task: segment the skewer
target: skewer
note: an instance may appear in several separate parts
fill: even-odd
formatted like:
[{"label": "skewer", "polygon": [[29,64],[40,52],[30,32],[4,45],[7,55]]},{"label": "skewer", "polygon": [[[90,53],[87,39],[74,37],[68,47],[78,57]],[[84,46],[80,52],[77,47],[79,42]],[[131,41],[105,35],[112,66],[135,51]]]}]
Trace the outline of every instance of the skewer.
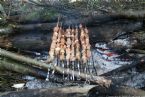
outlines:
[{"label": "skewer", "polygon": [[70,58],[72,65],[72,74],[71,78],[74,82],[74,70],[75,62],[74,61],[76,60],[75,53],[75,46],[74,48],[75,44],[75,31],[76,30],[72,29],[71,34],[72,41],[71,48],[71,58]]},{"label": "skewer", "polygon": [[50,77],[50,69],[48,68],[47,76],[45,80],[45,81],[49,81]]},{"label": "skewer", "polygon": [[59,19],[56,25],[53,30],[52,42],[50,48],[49,53],[50,59],[47,59],[51,61],[54,59],[55,50],[57,41],[56,41],[58,36],[59,26],[58,27],[59,23]]},{"label": "skewer", "polygon": [[[67,68],[67,72],[69,72],[69,67],[71,54],[71,46],[72,42],[70,36],[71,38],[71,31],[70,26],[67,30],[66,28],[66,54]],[[69,75],[65,78],[69,80]]]},{"label": "skewer", "polygon": [[72,66],[73,70],[73,74],[72,72],[73,76],[72,74],[72,80],[74,81],[75,80],[74,77],[75,79],[74,74],[74,72],[75,68],[74,70],[75,62],[75,61],[72,62],[73,68]]},{"label": "skewer", "polygon": [[[58,62],[58,58],[55,58],[54,64],[52,65],[57,66]],[[55,70],[52,71],[50,76],[52,77],[50,78],[54,78],[54,76]]]},{"label": "skewer", "polygon": [[[69,72],[69,64],[70,64],[69,60],[67,60],[67,72]],[[69,80],[69,74],[66,78],[66,80]]]},{"label": "skewer", "polygon": [[[54,59],[55,52],[56,42],[57,37],[59,29],[58,23],[59,25],[59,18],[57,24],[54,28],[53,31],[52,41],[49,52],[49,56],[50,56],[48,60],[47,58],[47,63],[49,61],[53,61]],[[50,69],[48,69],[47,78],[46,76],[46,81],[48,81],[50,77]]]},{"label": "skewer", "polygon": [[[79,74],[79,77],[80,75],[80,64],[78,60],[77,61],[77,66]],[[80,80],[80,77],[79,78],[78,76],[77,80]]]},{"label": "skewer", "polygon": [[[59,65],[59,61],[60,47],[60,41],[62,28],[60,26],[59,29],[55,29],[54,27],[54,31],[58,31],[53,33],[58,33],[56,34],[57,36],[54,35],[54,37],[57,37],[54,39],[57,39],[52,41],[55,41],[56,46],[55,46],[54,50],[57,62],[55,63],[57,64],[53,64],[56,66]],[[55,70],[53,70],[51,75],[52,75],[53,78],[54,76]],[[57,25],[58,27],[58,24]]]},{"label": "skewer", "polygon": [[85,77],[86,75],[85,83],[86,85],[88,80],[87,77],[87,64],[85,62],[84,66],[85,64],[84,72],[86,73]]},{"label": "skewer", "polygon": [[[64,61],[62,61],[62,68],[64,68]],[[63,81],[65,79],[64,76],[64,69],[63,72]]]}]

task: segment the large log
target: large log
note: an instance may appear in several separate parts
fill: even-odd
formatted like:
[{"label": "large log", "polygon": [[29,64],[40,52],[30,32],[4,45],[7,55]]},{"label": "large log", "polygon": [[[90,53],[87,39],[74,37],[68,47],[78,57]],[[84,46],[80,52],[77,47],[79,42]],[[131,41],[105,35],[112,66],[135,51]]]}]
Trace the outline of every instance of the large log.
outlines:
[{"label": "large log", "polygon": [[[45,69],[51,69],[56,71],[62,74],[64,73],[64,74],[74,75],[75,77],[79,77],[83,79],[88,79],[92,82],[96,84],[107,86],[111,84],[111,80],[108,79],[102,76],[93,76],[88,74],[82,73],[77,72],[79,71],[74,71],[70,70],[68,71],[67,69],[59,67],[60,66],[55,66],[52,64],[47,64],[36,60],[31,58],[25,57],[21,55],[18,55],[14,53],[10,52],[0,48],[0,55],[6,57],[11,58],[11,59],[26,63],[31,64],[40,68]],[[73,74],[72,73],[73,71]]]},{"label": "large log", "polygon": [[[142,20],[135,22],[130,20],[124,19],[120,19],[120,18],[116,20],[115,18],[119,18],[117,17],[113,17],[106,15],[107,16],[102,15],[98,15],[100,16],[97,16],[97,19],[93,17],[88,17],[76,19],[65,19],[59,22],[61,22],[63,26],[63,27],[67,27],[72,26],[72,27],[77,25],[77,27],[80,23],[88,27],[90,27],[103,24],[109,23],[113,23],[112,21],[116,21],[114,23],[117,24],[117,21],[119,25],[117,26],[122,25],[123,25],[124,22],[124,25],[128,24],[129,27],[130,26],[129,24],[136,23],[131,26],[139,26],[142,28],[143,26],[143,22]],[[35,30],[33,29],[38,30],[36,29],[41,30],[49,30],[53,29],[54,25],[55,27],[57,22],[58,21],[51,23],[41,23],[31,24],[19,25],[15,25],[14,28],[16,30]],[[128,30],[132,28],[128,27],[127,26],[125,30]],[[137,24],[137,22],[139,23],[141,24]],[[120,23],[122,24],[119,24]]]},{"label": "large log", "polygon": [[[46,29],[51,29],[53,28],[55,24],[51,23],[53,24],[48,25],[44,23],[45,24],[36,24],[24,25],[20,25],[14,29],[18,31],[13,34],[8,36],[9,37],[1,38],[0,41],[0,47],[11,47],[23,49],[30,49],[28,50],[37,49],[48,49],[49,47],[50,46],[52,33],[50,31],[46,31]],[[119,33],[124,32],[129,33],[127,32],[131,33],[138,30],[142,29],[143,25],[143,23],[141,22],[128,21],[128,20],[121,21],[119,20],[120,21],[115,21],[106,23],[104,24],[100,24],[96,23],[95,27],[88,27],[89,31],[90,43],[91,43],[93,47],[95,43],[101,41],[108,42],[115,38],[118,34]],[[22,29],[27,31],[23,31],[21,32]],[[73,22],[75,23],[74,20]],[[20,32],[22,33],[19,33]],[[8,45],[9,44],[11,45]]]},{"label": "large log", "polygon": [[[75,19],[74,18],[72,19],[68,18],[70,19],[63,19],[58,22],[61,22],[63,26],[63,27],[76,26],[77,24],[77,27],[80,23],[88,27],[100,24],[103,24],[107,22],[116,20],[116,17],[118,20],[118,17],[106,15],[99,15],[95,17],[90,16],[90,17],[79,18]],[[39,23],[41,22],[37,23],[33,24],[34,23],[30,24],[18,25],[14,25],[14,29],[17,30],[26,30],[24,31],[29,30],[35,30],[33,29],[38,30],[52,30],[55,25],[56,27],[57,20],[56,22],[46,23]]]},{"label": "large log", "polygon": [[88,92],[91,88],[95,87],[95,85],[87,85],[82,87],[78,86],[69,87],[59,88],[47,89],[43,89],[27,90],[15,92],[10,92],[2,93],[1,92],[0,97],[86,97],[86,96]]}]

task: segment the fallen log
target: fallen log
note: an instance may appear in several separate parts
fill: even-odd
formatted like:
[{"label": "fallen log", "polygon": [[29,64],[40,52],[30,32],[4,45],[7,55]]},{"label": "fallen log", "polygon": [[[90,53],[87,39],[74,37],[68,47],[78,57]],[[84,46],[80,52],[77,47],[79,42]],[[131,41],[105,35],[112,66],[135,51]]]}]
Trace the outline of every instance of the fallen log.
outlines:
[{"label": "fallen log", "polygon": [[17,97],[15,96],[20,97],[86,97],[87,93],[91,88],[95,87],[95,85],[91,85],[87,86],[88,85],[81,87],[77,86],[69,87],[59,88],[47,89],[43,89],[27,90],[15,92],[11,92],[1,93],[0,96],[3,97]]},{"label": "fallen log", "polygon": [[88,94],[87,97],[91,97],[104,96],[102,97],[107,96],[145,96],[145,91],[141,90],[142,89],[137,89],[123,86],[119,86],[111,85],[111,86],[107,88],[103,87],[97,86],[91,89]]},{"label": "fallen log", "polygon": [[[43,30],[46,29],[47,29],[47,27],[51,29],[54,27],[50,25],[48,25],[44,23],[44,25],[42,24],[38,25],[40,24],[21,25],[20,24],[20,29],[18,26],[17,32],[15,32],[11,35],[10,33],[8,37],[2,38],[0,40],[0,47],[12,47],[16,48],[33,50],[44,49],[42,50],[47,49],[48,51],[49,45],[50,47],[52,33],[50,33],[50,31]],[[92,45],[92,46],[97,42],[108,42],[112,40],[118,33],[125,32],[131,33],[138,30],[142,29],[143,25],[143,23],[141,22],[137,22],[129,21],[123,20],[125,21],[116,21],[110,22],[103,24],[96,25],[96,27],[88,27],[89,31],[90,42]],[[22,31],[21,30],[21,29],[26,30],[27,28],[32,30]],[[28,27],[31,26],[30,28]],[[10,44],[12,45],[7,45]],[[19,33],[20,32],[22,33]]]},{"label": "fallen log", "polygon": [[[106,23],[107,25],[107,23],[111,23],[111,22],[113,23],[112,21],[115,21],[118,22],[118,25],[120,21],[121,24],[120,25],[123,25],[123,23],[123,21],[121,19],[115,20],[114,17],[107,16],[103,16],[101,15],[96,18],[98,19],[96,19],[93,17],[88,17],[77,19],[67,19],[60,21],[62,23],[63,27],[76,26],[76,25],[79,26],[77,25],[82,24],[88,27],[92,27],[98,25],[102,25]],[[54,23],[40,23],[32,24],[18,25],[14,25],[14,29],[17,30],[23,30],[21,31],[25,30],[24,31],[37,29],[40,30],[52,30],[53,28],[54,27],[55,27],[57,22],[52,22]],[[132,26],[137,27],[138,27],[142,28],[143,26],[143,22],[142,20],[135,22],[130,20],[130,21],[126,19],[124,19],[124,24],[125,26],[125,22],[127,24],[132,24],[132,25]],[[127,30],[132,29],[136,29],[134,28],[126,27]],[[133,24],[131,23],[135,23],[137,24]],[[129,31],[132,32],[132,31],[133,30]],[[113,22],[115,23],[115,24],[117,23]],[[129,26],[131,25],[127,25]],[[138,24],[139,23],[141,24]]]},{"label": "fallen log", "polygon": [[[76,19],[63,19],[60,21],[63,25],[63,27],[76,26],[77,24],[77,27],[80,23],[87,26],[88,27],[95,25],[102,24],[106,22],[113,21],[115,20],[115,17],[111,17],[107,15],[108,16],[100,15],[98,16],[96,17],[98,18],[94,17],[96,18],[89,16],[91,17],[87,17]],[[38,30],[52,30],[54,26],[55,27],[57,22],[58,21],[51,23],[41,23],[31,24],[19,25],[15,25],[14,28],[16,31],[22,30],[23,31],[35,30],[33,29]]]},{"label": "fallen log", "polygon": [[[34,65],[32,66],[36,66],[38,67],[46,70],[47,69],[51,69],[56,71],[62,74],[65,73],[63,74],[68,74],[76,76],[74,77],[79,77],[83,79],[88,79],[92,82],[96,84],[103,85],[107,86],[111,84],[111,80],[104,78],[106,77],[100,76],[93,76],[88,74],[82,73],[78,74],[80,73],[78,71],[74,71],[74,73],[72,70],[70,70],[68,71],[67,69],[59,67],[60,66],[55,66],[52,64],[47,64],[36,60],[31,58],[25,57],[21,55],[18,55],[13,53],[0,48],[0,55],[6,57],[10,58],[14,60],[15,60],[29,64]],[[73,72],[73,74],[71,73]]]},{"label": "fallen log", "polygon": [[22,74],[35,76],[41,78],[46,78],[47,74],[47,72],[43,71],[40,69],[32,67],[28,65],[23,64],[19,62],[16,62],[12,60],[4,59],[2,60],[1,58],[0,62],[1,60],[0,65],[0,69],[5,70],[7,70],[17,72]]}]

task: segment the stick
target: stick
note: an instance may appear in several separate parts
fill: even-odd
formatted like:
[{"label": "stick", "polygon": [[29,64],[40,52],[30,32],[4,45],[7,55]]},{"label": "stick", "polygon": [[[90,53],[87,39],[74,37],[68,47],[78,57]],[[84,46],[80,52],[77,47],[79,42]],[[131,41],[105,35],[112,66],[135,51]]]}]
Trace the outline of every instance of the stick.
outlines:
[{"label": "stick", "polygon": [[[0,48],[0,55],[6,57],[11,58],[11,59],[26,63],[31,64],[35,66],[37,66],[47,70],[49,68],[56,71],[60,72],[62,75],[63,73],[73,75],[72,73],[72,69],[71,71],[70,69],[68,73],[67,69],[59,67],[60,66],[56,66],[49,64],[44,63],[31,58],[25,57],[21,55],[18,55],[14,53],[10,52]],[[75,77],[79,77],[83,79],[91,79],[89,80],[92,82],[100,85],[104,85],[107,86],[111,84],[111,80],[109,80],[103,77],[99,76],[94,76],[87,74],[87,78],[86,78],[86,74],[84,73],[80,73],[80,76],[79,73],[80,72],[74,71],[74,75]]]}]

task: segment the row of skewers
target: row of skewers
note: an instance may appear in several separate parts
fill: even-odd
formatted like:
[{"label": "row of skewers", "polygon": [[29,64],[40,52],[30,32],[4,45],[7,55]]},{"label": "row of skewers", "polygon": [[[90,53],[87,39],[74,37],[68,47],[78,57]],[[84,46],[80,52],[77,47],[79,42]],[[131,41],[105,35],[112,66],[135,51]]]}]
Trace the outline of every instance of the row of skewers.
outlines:
[{"label": "row of skewers", "polygon": [[[87,63],[91,56],[91,49],[90,51],[91,46],[89,42],[88,28],[87,30],[86,26],[84,29],[80,23],[79,27],[73,28],[69,28],[65,30],[60,26],[59,27],[58,22],[55,28],[54,26],[53,32],[52,41],[49,52],[49,60],[53,62],[54,60],[55,62],[57,58],[57,62],[53,65],[61,65],[61,67],[65,68],[65,65],[68,71],[66,72],[69,72],[69,69],[72,68],[72,73],[73,75],[71,76],[70,77],[69,75],[65,78],[74,80],[74,71],[75,67],[77,67],[80,75],[80,64],[86,64]],[[86,73],[86,65],[85,65],[84,69]],[[54,71],[52,71],[52,75],[54,75]],[[64,78],[64,70],[63,72],[63,80]],[[48,75],[49,77],[49,73],[48,71]],[[59,59],[59,63],[58,61]]]},{"label": "row of skewers", "polygon": [[77,26],[74,30],[74,28],[70,29],[70,27],[64,31],[65,30],[61,28],[63,27],[59,27],[58,24],[57,24],[53,31],[52,41],[49,53],[50,59],[50,60],[54,60],[55,57],[57,57],[61,60],[74,61],[78,60],[79,61],[83,61],[81,62],[86,63],[89,58],[90,58],[91,54],[91,49],[90,51],[91,46],[89,42],[88,28],[87,30],[86,26],[84,29],[81,23],[78,29]]}]

